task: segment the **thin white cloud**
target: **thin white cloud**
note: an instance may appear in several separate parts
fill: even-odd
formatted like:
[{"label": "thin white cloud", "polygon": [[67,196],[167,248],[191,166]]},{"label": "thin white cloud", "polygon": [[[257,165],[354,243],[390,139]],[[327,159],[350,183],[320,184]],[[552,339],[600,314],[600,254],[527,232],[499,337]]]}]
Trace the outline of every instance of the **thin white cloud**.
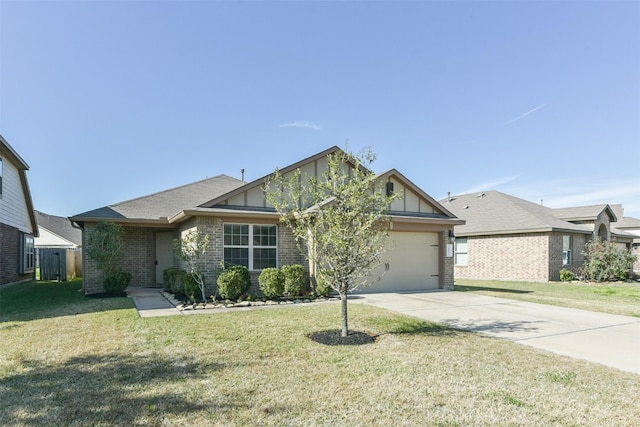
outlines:
[{"label": "thin white cloud", "polygon": [[518,178],[518,175],[514,175],[510,176],[504,177],[494,179],[494,180],[483,183],[477,184],[463,192],[463,194],[475,193],[482,191],[495,189],[495,188],[505,184],[513,181]]},{"label": "thin white cloud", "polygon": [[286,128],[290,127],[305,128],[316,130],[322,130],[322,127],[315,123],[310,121],[293,121],[295,122],[291,122],[278,125],[278,128]]},{"label": "thin white cloud", "polygon": [[545,105],[547,104],[542,104],[524,113],[505,122],[501,124],[501,126],[505,126],[513,123],[520,120],[533,113],[547,106]]}]

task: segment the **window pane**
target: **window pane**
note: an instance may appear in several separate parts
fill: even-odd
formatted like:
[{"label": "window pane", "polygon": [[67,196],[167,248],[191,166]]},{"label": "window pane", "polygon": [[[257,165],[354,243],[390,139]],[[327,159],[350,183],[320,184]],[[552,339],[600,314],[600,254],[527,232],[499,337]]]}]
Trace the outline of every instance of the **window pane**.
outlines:
[{"label": "window pane", "polygon": [[455,264],[458,265],[468,265],[468,254],[466,253],[457,253],[455,257]]},{"label": "window pane", "polygon": [[248,241],[249,225],[244,225],[224,224],[224,245],[244,246],[248,246]]},{"label": "window pane", "polygon": [[255,225],[253,231],[253,246],[276,246],[276,225],[260,226]]},{"label": "window pane", "polygon": [[276,267],[276,249],[258,248],[253,250],[253,266],[254,270],[258,270],[270,267]]},{"label": "window pane", "polygon": [[232,265],[241,265],[249,267],[249,253],[248,248],[224,248],[224,260],[225,264]]}]

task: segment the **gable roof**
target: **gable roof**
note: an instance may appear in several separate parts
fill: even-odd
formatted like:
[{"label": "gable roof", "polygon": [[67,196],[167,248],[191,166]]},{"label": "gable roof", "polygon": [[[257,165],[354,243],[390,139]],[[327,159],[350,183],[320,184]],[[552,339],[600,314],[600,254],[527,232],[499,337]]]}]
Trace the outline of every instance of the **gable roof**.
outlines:
[{"label": "gable roof", "polygon": [[[397,169],[392,169],[384,173],[377,175],[377,179],[382,180],[388,179],[392,177],[410,189],[430,205],[438,213],[432,213],[428,214],[422,213],[390,212],[394,217],[398,216],[413,217],[435,218],[451,220],[457,220],[454,214],[449,211],[437,201],[430,196],[402,174]],[[203,209],[212,209],[230,207],[227,202],[234,197],[253,189],[262,188],[266,181],[274,173],[271,173],[235,189],[214,199],[208,201],[198,207],[202,209],[190,212],[191,214],[204,213]],[[343,151],[339,147],[335,146],[278,170],[283,175],[301,168],[334,153]],[[274,211],[274,209],[252,207],[246,209]],[[237,207],[233,207],[237,212],[241,212]],[[464,223],[458,220],[457,223]]]},{"label": "gable roof", "polygon": [[[214,207],[233,197],[250,189],[264,185],[266,179],[272,175],[271,173],[239,187],[227,193],[214,198],[203,203],[198,207]],[[314,155],[306,158],[279,170],[281,174],[285,174],[295,170],[306,164],[310,163],[341,150],[338,146],[334,146],[330,148]]]},{"label": "gable roof", "polygon": [[82,233],[80,229],[74,227],[68,218],[51,215],[39,211],[35,211],[37,219],[38,225],[40,228],[48,231],[71,243],[75,244],[77,246],[82,246]]},{"label": "gable roof", "polygon": [[225,194],[242,185],[241,180],[225,175],[219,175],[214,177],[159,192],[112,205],[111,205],[82,213],[69,218],[74,221],[99,220],[107,219],[122,222],[132,221],[139,222],[151,222],[168,223],[168,218],[172,217],[186,209],[195,208],[213,196]]},{"label": "gable roof", "polygon": [[5,157],[17,168],[24,197],[32,229],[32,234],[36,237],[38,237],[38,231],[37,220],[34,211],[33,203],[27,178],[26,172],[29,168],[28,164],[22,158],[11,146],[4,138],[1,134],[0,137],[0,158]]},{"label": "gable roof", "polygon": [[608,204],[600,204],[598,205],[593,205],[574,207],[552,209],[554,215],[566,221],[572,222],[591,221],[595,221],[600,214],[605,211],[609,217],[610,222],[614,222],[617,220],[617,216]]},{"label": "gable roof", "polygon": [[537,232],[563,231],[586,234],[592,234],[592,228],[587,225],[575,224],[558,218],[550,208],[503,193],[496,191],[488,191],[456,196],[440,201],[444,206],[460,218],[466,220],[466,225],[456,226],[456,234],[460,236],[467,236],[493,234],[507,234]]}]

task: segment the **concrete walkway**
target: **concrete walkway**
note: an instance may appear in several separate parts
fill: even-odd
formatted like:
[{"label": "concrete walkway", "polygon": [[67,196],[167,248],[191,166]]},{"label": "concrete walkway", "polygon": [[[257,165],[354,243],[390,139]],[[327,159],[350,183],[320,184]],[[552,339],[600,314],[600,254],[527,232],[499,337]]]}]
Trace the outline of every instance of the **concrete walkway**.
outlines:
[{"label": "concrete walkway", "polygon": [[182,312],[175,308],[173,304],[162,295],[162,289],[158,288],[142,288],[132,287],[127,289],[128,296],[132,298],[138,312],[141,317],[154,317],[167,316],[182,315]]},{"label": "concrete walkway", "polygon": [[456,328],[477,332],[527,345],[562,355],[594,362],[629,372],[640,374],[640,318],[608,314],[576,309],[524,302],[463,292],[442,292],[368,294],[359,295],[354,301],[369,304],[426,320],[449,325]]},{"label": "concrete walkway", "polygon": [[[640,375],[640,318],[629,317],[518,301],[473,294],[468,292],[442,292],[408,293],[360,294],[350,298],[350,303],[364,303],[434,322],[446,324],[456,328],[477,332],[531,346],[558,354],[586,360]],[[157,288],[132,288],[127,290],[141,317],[149,317],[183,315]],[[208,310],[200,310],[198,314],[205,314]]]}]

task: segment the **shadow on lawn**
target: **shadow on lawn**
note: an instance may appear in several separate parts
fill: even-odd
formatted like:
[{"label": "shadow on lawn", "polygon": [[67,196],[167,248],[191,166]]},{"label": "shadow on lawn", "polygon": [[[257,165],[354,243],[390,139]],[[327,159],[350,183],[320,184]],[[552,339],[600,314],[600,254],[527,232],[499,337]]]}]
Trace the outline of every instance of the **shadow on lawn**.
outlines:
[{"label": "shadow on lawn", "polygon": [[122,310],[134,308],[133,300],[125,296],[103,297],[86,297],[80,290],[82,281],[76,281],[59,283],[53,282],[29,282],[4,289],[0,289],[0,323],[12,321],[27,321],[115,310]]},{"label": "shadow on lawn", "polygon": [[454,288],[455,291],[463,292],[486,291],[490,291],[504,293],[525,294],[529,293],[533,293],[533,291],[527,290],[510,289],[478,286],[464,285],[455,285]]},{"label": "shadow on lawn", "polygon": [[215,403],[204,404],[201,399],[191,401],[184,392],[189,390],[188,380],[216,372],[224,367],[218,363],[204,364],[184,356],[173,358],[157,354],[140,356],[114,353],[103,355],[75,357],[62,363],[45,363],[34,360],[24,360],[16,373],[0,377],[0,388],[4,397],[0,403],[0,425],[91,425],[95,423],[113,425],[161,424],[163,414],[185,415],[191,411],[207,410],[212,411],[233,411],[247,406],[239,396],[228,394],[215,395]]}]

